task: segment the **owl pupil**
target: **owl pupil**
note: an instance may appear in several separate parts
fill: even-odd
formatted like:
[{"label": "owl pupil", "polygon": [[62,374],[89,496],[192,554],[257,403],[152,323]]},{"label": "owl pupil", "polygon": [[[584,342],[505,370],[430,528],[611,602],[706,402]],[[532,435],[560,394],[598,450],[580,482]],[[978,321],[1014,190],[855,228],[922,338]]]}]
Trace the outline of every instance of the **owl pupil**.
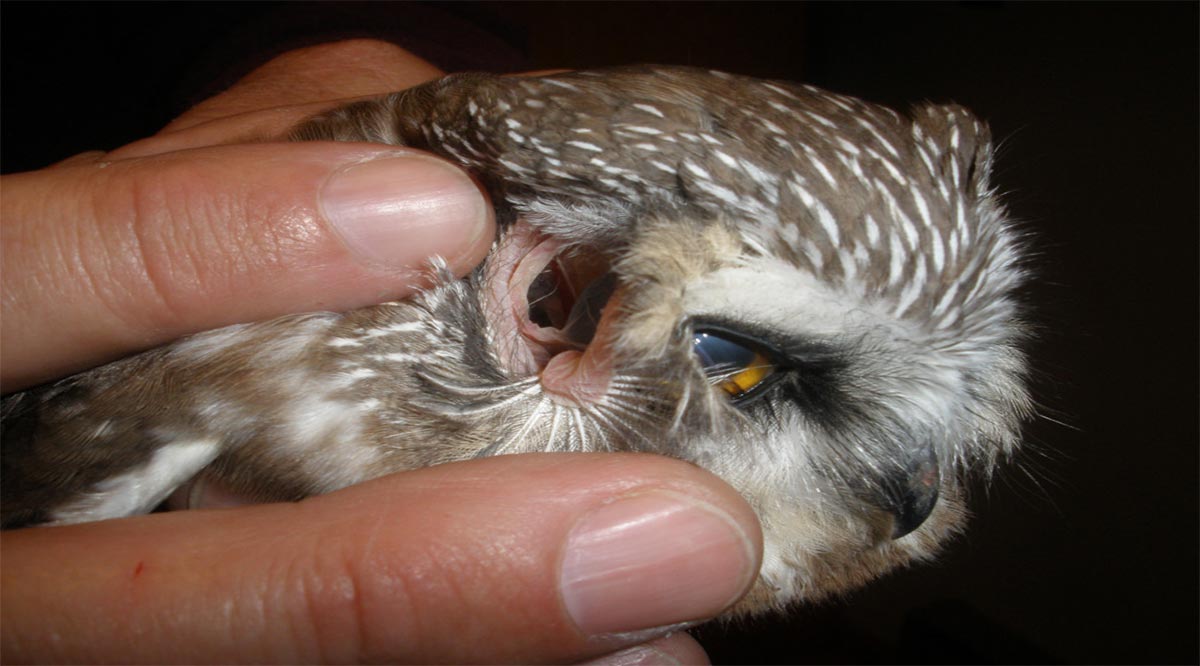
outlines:
[{"label": "owl pupil", "polygon": [[741,345],[706,332],[697,332],[693,337],[694,350],[701,362],[702,366],[708,374],[718,374],[745,367],[751,364],[756,356],[755,352]]}]

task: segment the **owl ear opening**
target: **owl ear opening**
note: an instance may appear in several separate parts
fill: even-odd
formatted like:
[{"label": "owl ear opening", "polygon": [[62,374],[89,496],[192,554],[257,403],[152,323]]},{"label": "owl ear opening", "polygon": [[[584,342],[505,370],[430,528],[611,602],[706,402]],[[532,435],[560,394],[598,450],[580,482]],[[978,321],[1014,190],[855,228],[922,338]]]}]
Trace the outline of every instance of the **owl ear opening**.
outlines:
[{"label": "owl ear opening", "polygon": [[921,149],[931,151],[932,167],[940,170],[955,187],[971,196],[989,191],[993,157],[993,150],[990,128],[965,107],[952,104],[922,104],[912,109],[914,137]]}]

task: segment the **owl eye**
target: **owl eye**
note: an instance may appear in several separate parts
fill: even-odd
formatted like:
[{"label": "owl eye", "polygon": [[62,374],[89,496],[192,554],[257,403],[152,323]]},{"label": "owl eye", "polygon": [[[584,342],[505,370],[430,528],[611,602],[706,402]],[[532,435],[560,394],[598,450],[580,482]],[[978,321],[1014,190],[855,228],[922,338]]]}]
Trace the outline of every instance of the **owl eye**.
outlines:
[{"label": "owl eye", "polygon": [[726,392],[735,400],[747,398],[776,372],[777,366],[767,354],[749,341],[730,339],[729,333],[701,330],[693,333],[693,349],[709,381]]}]

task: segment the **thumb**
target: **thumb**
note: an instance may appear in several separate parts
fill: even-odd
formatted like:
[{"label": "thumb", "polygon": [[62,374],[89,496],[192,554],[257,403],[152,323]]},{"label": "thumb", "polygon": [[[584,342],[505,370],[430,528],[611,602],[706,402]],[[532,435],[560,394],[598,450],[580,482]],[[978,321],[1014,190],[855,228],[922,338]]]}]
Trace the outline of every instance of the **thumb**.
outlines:
[{"label": "thumb", "polygon": [[5,534],[2,571],[4,653],[15,661],[233,662],[574,662],[649,640],[689,623],[712,617],[735,602],[753,582],[761,555],[761,532],[751,509],[733,489],[703,470],[677,460],[637,454],[529,454],[476,460],[392,475],[299,503],[169,513],[73,526],[27,529]]},{"label": "thumb", "polygon": [[465,172],[440,159],[418,151],[366,144],[300,143],[209,147],[110,162],[75,159],[48,169],[0,178],[0,241],[3,264],[3,388],[7,391],[75,371],[194,332],[229,324],[318,309],[345,310],[407,295],[423,279],[430,256],[441,255],[460,276],[482,259],[491,244],[493,220],[486,197]]}]

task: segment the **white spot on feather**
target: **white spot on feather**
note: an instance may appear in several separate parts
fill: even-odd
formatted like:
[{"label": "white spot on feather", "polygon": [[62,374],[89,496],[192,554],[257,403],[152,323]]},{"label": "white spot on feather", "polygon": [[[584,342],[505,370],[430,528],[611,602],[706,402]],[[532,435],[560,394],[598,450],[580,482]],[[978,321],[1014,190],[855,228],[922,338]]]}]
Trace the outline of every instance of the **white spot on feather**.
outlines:
[{"label": "white spot on feather", "polygon": [[562,81],[550,78],[542,79],[544,83],[573,91],[579,91],[578,87],[572,84]]},{"label": "white spot on feather", "polygon": [[891,177],[902,186],[908,186],[908,179],[892,162],[877,151],[871,148],[866,148],[867,153],[886,169]]},{"label": "white spot on feather", "polygon": [[408,321],[404,322],[395,323],[385,326],[383,330],[394,332],[416,332],[423,331],[425,327],[423,323],[418,321]]},{"label": "white spot on feather", "polygon": [[148,512],[161,502],[182,483],[188,480],[216,458],[220,450],[217,440],[206,438],[193,441],[182,440],[163,446],[156,450],[148,461],[135,469],[100,482],[82,497],[52,511],[52,524],[69,524],[129,516]]},{"label": "white spot on feather", "polygon": [[603,152],[603,149],[599,146],[595,144],[587,142],[575,140],[570,140],[565,142],[567,145],[571,145],[582,149],[594,152]]},{"label": "white spot on feather", "polygon": [[386,362],[395,363],[410,363],[422,361],[424,357],[419,354],[405,353],[395,352],[397,353],[377,354],[372,356],[373,359]]},{"label": "white spot on feather", "polygon": [[784,135],[787,133],[776,124],[768,119],[764,118],[759,118],[760,124],[770,132],[775,134]]},{"label": "white spot on feather", "polygon": [[832,129],[837,129],[837,125],[828,119],[814,112],[806,110],[804,111],[804,115],[820,124]]},{"label": "white spot on feather", "polygon": [[812,164],[828,183],[833,190],[837,191],[837,183],[835,179],[824,163],[813,153],[809,153],[808,156]]},{"label": "white spot on feather", "polygon": [[926,227],[932,228],[933,224],[928,205],[919,190],[914,188],[910,190],[913,201],[917,208],[921,218]]},{"label": "white spot on feather", "polygon": [[243,332],[249,325],[239,324],[209,332],[196,335],[177,343],[171,350],[172,355],[192,361],[204,360],[222,352],[237,343],[244,340],[242,336]]},{"label": "white spot on feather", "polygon": [[898,285],[901,279],[903,271],[903,266],[906,256],[898,235],[895,233],[889,234],[890,256],[888,282],[890,286]]},{"label": "white spot on feather", "polygon": [[780,95],[789,99],[799,101],[795,95],[783,88],[771,83],[761,83],[762,87],[766,88]]},{"label": "white spot on feather", "polygon": [[654,115],[660,118],[665,118],[664,114],[657,108],[651,105],[643,103],[634,103],[632,107]]},{"label": "white spot on feather", "polygon": [[504,166],[515,172],[522,174],[529,174],[534,172],[532,170],[522,165],[516,163],[506,158],[499,158],[498,162]]},{"label": "white spot on feather", "polygon": [[860,149],[852,143],[839,136],[835,138],[839,145],[843,150],[852,155],[857,156],[861,153]]},{"label": "white spot on feather", "polygon": [[943,238],[939,232],[935,229],[930,229],[931,234],[931,248],[932,252],[930,258],[933,272],[937,273],[941,273],[945,262],[945,250]]},{"label": "white spot on feather", "polygon": [[378,375],[378,371],[368,368],[357,367],[345,374],[346,378],[353,381],[373,377]]},{"label": "white spot on feather", "polygon": [[836,247],[840,244],[840,236],[836,220],[825,206],[819,202],[815,202],[813,209],[816,214],[817,219],[823,229],[828,236],[831,246]]},{"label": "white spot on feather", "polygon": [[742,170],[748,174],[759,184],[764,187],[773,185],[777,185],[778,178],[774,175],[765,171],[749,160],[743,159],[739,159],[738,164]]},{"label": "white spot on feather", "polygon": [[925,282],[926,272],[925,263],[918,261],[916,264],[916,270],[901,294],[898,300],[894,311],[897,316],[903,316],[909,308],[919,297],[925,286]]},{"label": "white spot on feather", "polygon": [[654,136],[663,135],[662,131],[652,127],[632,125],[623,125],[621,128],[630,132]]},{"label": "white spot on feather", "polygon": [[713,151],[713,155],[715,156],[723,163],[727,166],[734,169],[739,168],[736,160],[724,152],[717,150],[719,151]]},{"label": "white spot on feather", "polygon": [[684,168],[696,176],[705,180],[712,181],[713,179],[709,172],[690,160],[683,163]]},{"label": "white spot on feather", "polygon": [[865,216],[864,220],[867,236],[868,244],[873,247],[877,246],[880,236],[880,231],[878,225],[871,215],[869,213]]},{"label": "white spot on feather", "polygon": [[883,133],[878,130],[872,123],[862,118],[858,118],[857,123],[869,132],[877,141],[881,145],[896,159],[900,159],[900,154],[893,144],[884,137]]}]

